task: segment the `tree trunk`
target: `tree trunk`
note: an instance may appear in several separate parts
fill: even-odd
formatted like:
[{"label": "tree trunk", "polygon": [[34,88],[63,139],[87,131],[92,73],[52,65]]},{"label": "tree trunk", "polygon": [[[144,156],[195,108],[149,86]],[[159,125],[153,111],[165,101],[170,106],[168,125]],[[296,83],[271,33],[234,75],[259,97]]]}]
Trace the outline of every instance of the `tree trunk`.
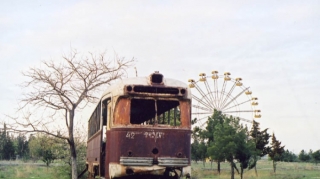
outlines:
[{"label": "tree trunk", "polygon": [[77,166],[77,162],[76,157],[73,157],[71,158],[72,162],[72,179],[77,179],[78,177]]},{"label": "tree trunk", "polygon": [[240,174],[241,179],[243,179],[243,167],[241,167]]},{"label": "tree trunk", "polygon": [[74,141],[72,146],[70,143],[71,153],[71,165],[72,175],[72,179],[76,179],[78,178],[77,167],[77,159],[75,147],[74,143]]},{"label": "tree trunk", "polygon": [[73,132],[74,112],[75,108],[69,111],[69,141],[68,141],[70,148],[71,166],[72,179],[76,179],[78,178],[77,167],[77,161],[76,146],[74,140]]},{"label": "tree trunk", "polygon": [[254,168],[255,168],[255,172],[257,178],[258,176],[257,169],[256,164]]},{"label": "tree trunk", "polygon": [[258,160],[258,159],[257,155],[254,155],[254,159],[255,163],[254,167],[255,171],[256,177],[258,177],[257,166],[256,168]]},{"label": "tree trunk", "polygon": [[230,162],[231,170],[231,179],[234,179],[234,169],[233,162]]},{"label": "tree trunk", "polygon": [[240,174],[240,173],[235,163],[233,161],[232,164],[234,168],[235,170],[236,168],[237,173]]},{"label": "tree trunk", "polygon": [[218,161],[217,164],[217,169],[220,176],[221,169],[220,165],[220,161]]},{"label": "tree trunk", "polygon": [[273,168],[275,174],[276,172],[276,163],[273,159]]}]

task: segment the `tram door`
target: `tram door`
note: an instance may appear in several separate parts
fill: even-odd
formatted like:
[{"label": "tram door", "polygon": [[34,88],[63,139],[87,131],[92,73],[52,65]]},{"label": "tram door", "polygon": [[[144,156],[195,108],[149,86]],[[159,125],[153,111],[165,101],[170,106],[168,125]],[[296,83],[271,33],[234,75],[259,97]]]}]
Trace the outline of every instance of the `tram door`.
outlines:
[{"label": "tram door", "polygon": [[109,110],[108,110],[110,102],[110,97],[102,102],[102,129],[101,146],[100,169],[100,176],[104,176],[105,174],[105,168],[106,150],[106,146],[107,140],[106,142],[107,136],[106,137],[107,130],[107,123],[109,114],[108,113]]}]

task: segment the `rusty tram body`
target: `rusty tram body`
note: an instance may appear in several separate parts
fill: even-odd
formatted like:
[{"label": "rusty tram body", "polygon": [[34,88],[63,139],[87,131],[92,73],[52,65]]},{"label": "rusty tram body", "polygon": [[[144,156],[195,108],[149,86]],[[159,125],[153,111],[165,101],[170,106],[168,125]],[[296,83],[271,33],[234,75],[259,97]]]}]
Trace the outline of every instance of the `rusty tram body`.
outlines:
[{"label": "rusty tram body", "polygon": [[99,103],[97,105],[88,122],[88,130],[87,153],[86,161],[89,177],[93,177],[98,176],[111,179],[116,178],[191,178],[191,156],[190,152],[191,132],[191,94],[186,84],[177,80],[164,78],[162,74],[156,72],[147,77],[129,78],[111,86],[104,92]]}]

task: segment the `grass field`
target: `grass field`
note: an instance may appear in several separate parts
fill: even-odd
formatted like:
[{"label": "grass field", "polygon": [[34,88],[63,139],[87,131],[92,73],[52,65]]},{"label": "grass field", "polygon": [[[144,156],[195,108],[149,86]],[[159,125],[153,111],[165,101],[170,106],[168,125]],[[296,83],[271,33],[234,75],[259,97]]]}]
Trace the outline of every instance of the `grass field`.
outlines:
[{"label": "grass field", "polygon": [[27,163],[19,162],[1,161],[0,164],[0,179],[4,178],[5,179],[18,179],[22,178],[27,179],[66,179],[70,178],[66,170],[64,170],[63,166],[57,166],[53,165],[47,168],[44,164],[40,162],[38,163]]},{"label": "grass field", "polygon": [[[251,178],[266,179],[274,178],[283,179],[301,179],[299,178],[307,179],[311,179],[320,178],[320,165],[316,166],[315,164],[307,163],[294,163],[278,162],[276,174],[273,172],[272,163],[271,161],[264,160],[260,160],[257,165],[258,177],[255,174],[254,169],[250,170],[245,170],[243,179],[253,179]],[[220,175],[218,173],[216,169],[218,165],[214,162],[211,170],[211,163],[206,163],[204,168],[202,161],[197,163],[192,163],[192,179],[206,179],[213,178],[230,179],[230,165],[227,163],[222,163],[221,166],[222,171]],[[240,179],[240,174],[239,176],[235,170],[235,178]],[[239,164],[237,165],[239,170],[240,170]]]},{"label": "grass field", "polygon": [[[249,171],[245,169],[244,175],[244,179],[252,179],[256,178],[261,179],[268,179],[272,178],[283,179],[313,179],[320,178],[320,165],[316,166],[315,164],[307,163],[291,163],[279,162],[277,166],[277,171],[275,175],[273,172],[272,165],[271,161],[264,160],[260,160],[257,166],[258,172],[258,176],[257,178],[253,169]],[[22,178],[27,179],[69,179],[70,177],[64,166],[54,164],[48,168],[41,163],[30,163],[16,162],[12,163],[8,162],[0,162],[0,179],[4,178],[7,179],[18,179]],[[192,179],[207,179],[211,178],[228,179],[230,178],[230,167],[228,163],[221,163],[221,172],[220,176],[216,170],[217,164],[214,162],[211,170],[211,163],[206,163],[204,167],[202,161],[197,163],[192,163]],[[235,177],[236,179],[240,179],[240,174],[239,176],[236,172]]]}]

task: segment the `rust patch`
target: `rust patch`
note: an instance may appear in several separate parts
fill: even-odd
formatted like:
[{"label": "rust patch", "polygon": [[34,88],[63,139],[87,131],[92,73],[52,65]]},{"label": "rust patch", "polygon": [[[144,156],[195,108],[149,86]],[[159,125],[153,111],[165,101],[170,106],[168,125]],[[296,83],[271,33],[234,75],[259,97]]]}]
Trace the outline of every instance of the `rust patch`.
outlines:
[{"label": "rust patch", "polygon": [[118,124],[122,125],[126,125],[130,124],[130,120],[129,122],[128,116],[130,116],[130,99],[128,98],[123,98],[119,99],[115,109],[114,115],[113,122],[116,126]]},{"label": "rust patch", "polygon": [[181,113],[181,127],[185,127],[190,129],[191,123],[190,115],[191,113],[190,105],[190,101],[180,101],[180,105],[181,111],[183,111],[185,112]]}]

